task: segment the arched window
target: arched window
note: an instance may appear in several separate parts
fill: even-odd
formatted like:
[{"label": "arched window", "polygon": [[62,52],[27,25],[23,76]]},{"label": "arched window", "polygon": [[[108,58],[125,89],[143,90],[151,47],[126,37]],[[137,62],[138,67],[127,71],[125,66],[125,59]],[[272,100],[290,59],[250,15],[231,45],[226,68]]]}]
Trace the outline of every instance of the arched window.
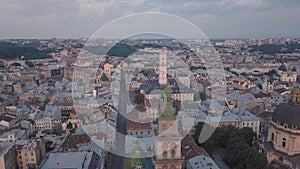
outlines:
[{"label": "arched window", "polygon": [[271,140],[274,141],[275,135],[272,131],[271,138]]},{"label": "arched window", "polygon": [[165,165],[161,168],[164,169],[168,169],[167,165]]},{"label": "arched window", "polygon": [[176,166],[174,164],[170,166],[170,169],[176,169]]},{"label": "arched window", "polygon": [[176,155],[176,151],[173,149],[171,152],[171,157],[174,158],[175,158]]},{"label": "arched window", "polygon": [[165,149],[163,152],[163,157],[166,158],[167,156],[167,151]]}]

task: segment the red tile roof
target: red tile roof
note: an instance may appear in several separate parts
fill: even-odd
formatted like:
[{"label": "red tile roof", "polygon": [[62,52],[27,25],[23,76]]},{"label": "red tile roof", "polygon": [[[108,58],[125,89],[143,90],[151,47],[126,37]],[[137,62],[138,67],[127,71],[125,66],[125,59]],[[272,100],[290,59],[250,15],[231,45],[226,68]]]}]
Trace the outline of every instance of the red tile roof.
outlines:
[{"label": "red tile roof", "polygon": [[261,93],[253,94],[255,98],[260,98],[267,97],[271,97],[271,94],[270,93],[266,93],[260,92]]},{"label": "red tile roof", "polygon": [[181,146],[182,156],[184,156],[186,160],[188,160],[196,156],[200,155],[209,156],[209,154],[202,148],[198,146],[190,134],[188,134],[181,142]]},{"label": "red tile roof", "polygon": [[150,122],[146,123],[140,123],[128,120],[127,121],[127,130],[139,130],[139,131],[152,129],[151,123]]}]

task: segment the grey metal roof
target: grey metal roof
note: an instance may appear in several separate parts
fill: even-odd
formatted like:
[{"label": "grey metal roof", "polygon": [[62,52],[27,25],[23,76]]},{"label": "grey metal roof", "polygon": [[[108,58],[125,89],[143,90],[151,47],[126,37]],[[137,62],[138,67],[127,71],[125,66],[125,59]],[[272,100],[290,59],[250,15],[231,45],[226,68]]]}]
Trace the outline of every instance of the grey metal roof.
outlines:
[{"label": "grey metal roof", "polygon": [[283,126],[284,124],[288,125],[289,128],[300,129],[300,105],[295,105],[287,103],[283,103],[285,104],[280,104],[274,111],[273,115],[272,116],[272,121],[279,124]]}]

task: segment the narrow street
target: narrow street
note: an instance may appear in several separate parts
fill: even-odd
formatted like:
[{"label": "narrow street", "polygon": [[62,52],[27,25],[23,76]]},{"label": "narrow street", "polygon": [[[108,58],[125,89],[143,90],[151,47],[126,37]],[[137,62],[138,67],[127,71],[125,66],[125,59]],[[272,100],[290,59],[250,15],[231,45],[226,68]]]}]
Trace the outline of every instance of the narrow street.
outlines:
[{"label": "narrow street", "polygon": [[[127,107],[127,103],[131,100],[127,99],[129,97],[127,92],[126,91],[125,75],[123,71],[121,73],[120,91],[118,109],[119,113],[117,119],[117,123],[116,144],[116,149],[112,152],[108,153],[108,156],[107,169],[120,169],[124,168],[124,156],[118,156],[125,154],[125,137],[127,133],[127,119],[122,115],[126,115]],[[148,169],[153,169],[152,157],[147,157],[145,160],[145,168]]]},{"label": "narrow street", "polygon": [[117,125],[116,140],[115,144],[116,146],[115,150],[111,153],[108,154],[108,158],[107,169],[122,169],[124,165],[124,157],[118,155],[122,155],[125,154],[125,143],[126,129],[127,123],[126,118],[121,114],[126,114],[127,106],[126,100],[124,99],[126,96],[126,89],[124,72],[121,72],[120,91],[119,100],[118,98],[119,104],[117,105],[119,105],[118,109],[119,113],[117,117]]}]

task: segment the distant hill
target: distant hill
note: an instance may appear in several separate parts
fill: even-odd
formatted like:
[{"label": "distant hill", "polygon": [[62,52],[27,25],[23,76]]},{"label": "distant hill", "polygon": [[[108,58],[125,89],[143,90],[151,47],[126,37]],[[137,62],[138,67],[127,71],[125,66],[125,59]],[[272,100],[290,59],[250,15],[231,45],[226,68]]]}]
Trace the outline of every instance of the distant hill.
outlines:
[{"label": "distant hill", "polygon": [[249,51],[252,52],[256,52],[254,51],[260,52],[264,54],[274,55],[280,53],[291,53],[296,52],[300,50],[300,43],[288,43],[283,45],[269,44],[263,44],[259,46],[258,45],[252,46],[250,47],[253,48]]},{"label": "distant hill", "polygon": [[127,45],[126,43],[118,43],[114,46],[95,46],[89,47],[91,46],[85,47],[84,47],[86,50],[94,54],[99,55],[103,55],[108,54],[106,55],[110,56],[127,57],[133,53],[137,51],[137,48],[134,46]]},{"label": "distant hill", "polygon": [[5,59],[10,60],[15,59],[18,57],[24,56],[24,60],[40,59],[47,58],[51,58],[51,56],[47,55],[48,54],[44,51],[41,51],[34,47],[22,47],[17,45],[13,43],[7,42],[0,42],[0,59]]},{"label": "distant hill", "polygon": [[164,47],[165,47],[171,50],[178,49],[176,48],[181,49],[185,47],[183,46],[178,46],[180,45],[174,46],[170,45],[154,44],[146,44],[140,43],[142,44],[128,45],[126,41],[122,41],[117,43],[113,46],[88,46],[84,47],[85,49],[86,50],[94,54],[99,55],[104,55],[122,57],[127,57],[140,49],[149,48],[153,48],[160,49]]}]

